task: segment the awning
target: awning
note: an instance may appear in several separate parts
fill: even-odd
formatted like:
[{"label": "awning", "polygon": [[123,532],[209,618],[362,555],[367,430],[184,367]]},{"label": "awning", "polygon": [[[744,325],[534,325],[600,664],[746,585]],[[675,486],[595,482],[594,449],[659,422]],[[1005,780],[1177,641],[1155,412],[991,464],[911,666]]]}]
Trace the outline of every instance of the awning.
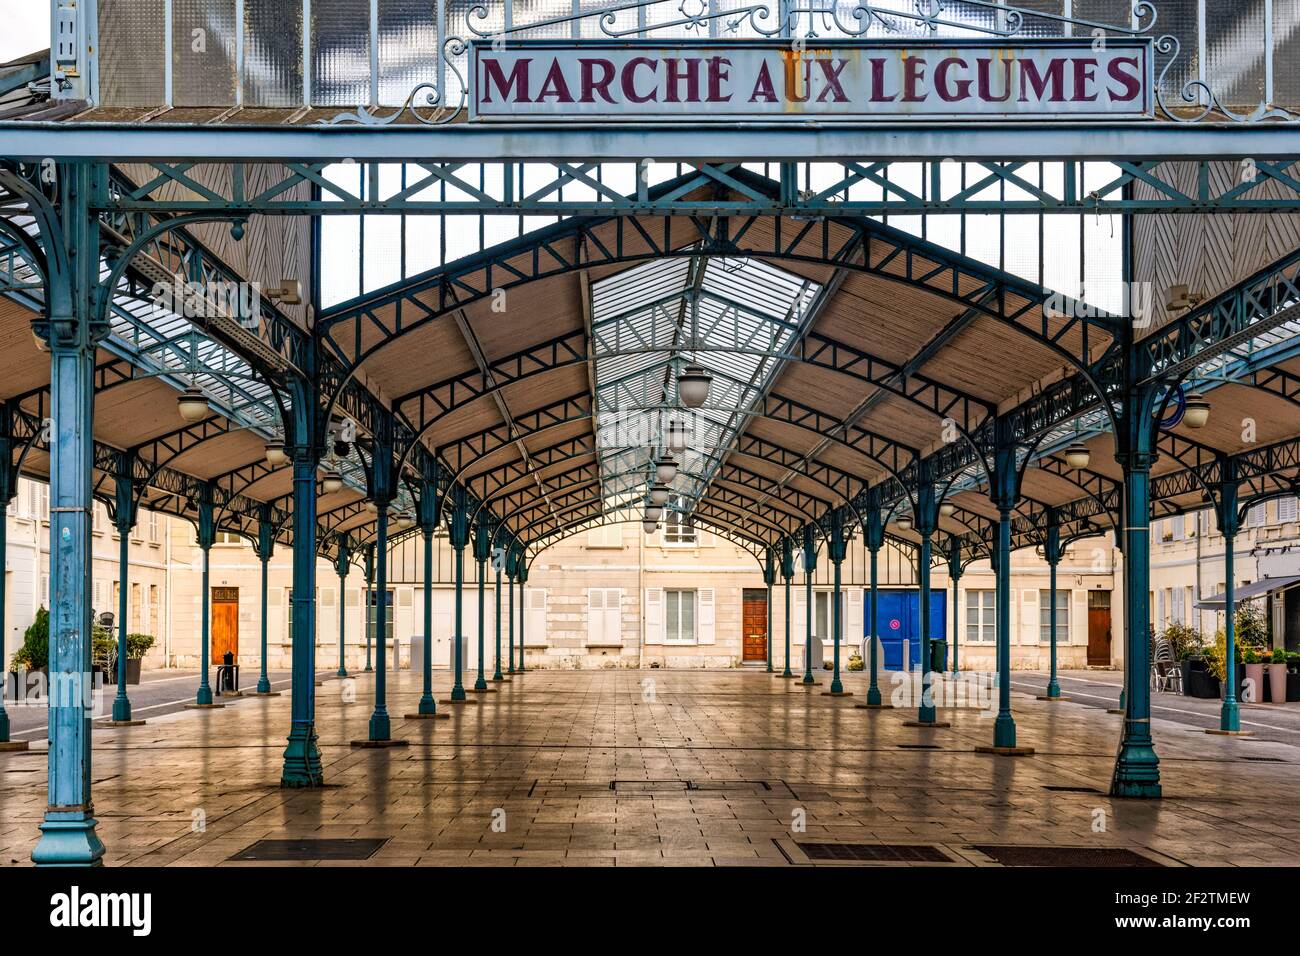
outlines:
[{"label": "awning", "polygon": [[[1268,577],[1246,585],[1237,586],[1234,590],[1234,601],[1238,602],[1288,589],[1300,583],[1300,575],[1279,577]],[[1225,607],[1225,593],[1220,593],[1204,599],[1194,604],[1195,608],[1204,610],[1223,611]]]}]

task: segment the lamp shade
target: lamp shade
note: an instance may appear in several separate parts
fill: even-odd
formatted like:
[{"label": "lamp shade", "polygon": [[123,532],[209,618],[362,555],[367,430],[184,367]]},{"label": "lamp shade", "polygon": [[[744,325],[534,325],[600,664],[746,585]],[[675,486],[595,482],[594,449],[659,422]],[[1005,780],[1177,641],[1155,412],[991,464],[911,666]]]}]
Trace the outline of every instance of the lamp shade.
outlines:
[{"label": "lamp shade", "polygon": [[367,499],[364,504],[365,510],[371,514],[377,514],[378,510],[377,504],[372,499]]},{"label": "lamp shade", "polygon": [[658,484],[653,485],[650,491],[650,500],[652,505],[662,506],[666,504],[670,493],[669,486]]},{"label": "lamp shade", "polygon": [[650,535],[654,533],[657,528],[657,522],[654,521],[647,518],[648,519],[643,520],[643,529],[645,534]]},{"label": "lamp shade", "polygon": [[662,518],[664,509],[663,506],[650,504],[646,506],[644,510],[644,520],[656,522]]},{"label": "lamp shade", "polygon": [[913,523],[912,516],[904,515],[899,517],[898,517],[895,523],[900,530],[911,530]]},{"label": "lamp shade", "polygon": [[939,505],[938,512],[941,517],[950,517],[954,514],[956,509],[955,505],[945,501]]},{"label": "lamp shade", "polygon": [[688,364],[678,376],[678,395],[684,405],[690,408],[700,407],[707,401],[713,376],[708,370],[698,364]]},{"label": "lamp shade", "polygon": [[686,424],[678,419],[669,422],[667,428],[666,443],[669,451],[675,454],[682,454],[687,448],[687,433]]},{"label": "lamp shade", "polygon": [[658,458],[655,462],[655,479],[657,483],[667,485],[673,483],[678,471],[678,466],[674,457],[668,453]]},{"label": "lamp shade", "polygon": [[197,422],[206,417],[208,410],[208,402],[206,397],[200,389],[192,386],[183,391],[177,398],[178,411],[183,419],[188,422]]},{"label": "lamp shade", "polygon": [[283,442],[279,441],[271,441],[266,444],[265,449],[265,455],[267,463],[274,467],[282,466],[288,462],[289,458],[285,450]]},{"label": "lamp shade", "polygon": [[1066,448],[1064,452],[1064,458],[1068,466],[1075,469],[1082,469],[1087,467],[1090,461],[1090,451],[1088,447],[1081,442],[1076,441]]},{"label": "lamp shade", "polygon": [[330,469],[323,474],[321,480],[321,490],[326,494],[333,494],[343,489],[343,479],[340,473],[336,470]]},{"label": "lamp shade", "polygon": [[1201,394],[1192,392],[1187,394],[1185,401],[1185,407],[1183,421],[1190,429],[1198,429],[1204,427],[1208,421],[1211,405]]}]

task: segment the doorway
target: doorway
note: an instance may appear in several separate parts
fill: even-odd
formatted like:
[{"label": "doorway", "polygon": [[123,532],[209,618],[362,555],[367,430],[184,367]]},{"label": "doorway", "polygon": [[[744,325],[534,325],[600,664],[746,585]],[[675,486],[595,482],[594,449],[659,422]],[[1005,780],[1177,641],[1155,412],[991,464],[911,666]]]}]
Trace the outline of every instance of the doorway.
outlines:
[{"label": "doorway", "polygon": [[766,663],[768,650],[767,615],[767,590],[746,588],[743,592],[742,617],[743,646],[742,663]]},{"label": "doorway", "polygon": [[238,662],[238,611],[239,589],[235,587],[212,587],[211,592],[212,620],[211,643],[211,662],[218,664],[222,663],[224,654],[229,651]]},{"label": "doorway", "polygon": [[1110,666],[1112,662],[1111,601],[1111,591],[1091,590],[1088,594],[1088,640],[1087,661],[1089,666]]}]

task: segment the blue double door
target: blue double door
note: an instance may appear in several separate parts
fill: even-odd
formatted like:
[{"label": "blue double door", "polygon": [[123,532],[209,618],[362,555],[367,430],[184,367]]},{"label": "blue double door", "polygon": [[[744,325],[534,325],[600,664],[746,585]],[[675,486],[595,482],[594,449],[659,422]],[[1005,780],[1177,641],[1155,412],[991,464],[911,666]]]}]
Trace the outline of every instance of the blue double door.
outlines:
[{"label": "blue double door", "polygon": [[[914,669],[920,664],[920,589],[881,589],[878,593],[878,631],[883,647],[883,668],[889,670],[902,670],[904,640],[909,644],[910,667]],[[931,621],[931,640],[944,639],[946,634],[946,590],[932,589],[930,597]],[[870,624],[868,620],[867,629],[869,636]]]}]

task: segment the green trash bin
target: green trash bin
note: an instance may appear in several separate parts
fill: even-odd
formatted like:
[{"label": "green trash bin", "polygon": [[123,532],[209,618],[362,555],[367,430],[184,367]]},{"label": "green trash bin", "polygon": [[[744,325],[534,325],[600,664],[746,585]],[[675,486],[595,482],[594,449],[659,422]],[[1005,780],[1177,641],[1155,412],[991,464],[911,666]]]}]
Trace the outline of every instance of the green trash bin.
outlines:
[{"label": "green trash bin", "polygon": [[946,673],[947,651],[948,646],[946,640],[942,639],[931,639],[932,663],[931,669],[933,672]]}]

